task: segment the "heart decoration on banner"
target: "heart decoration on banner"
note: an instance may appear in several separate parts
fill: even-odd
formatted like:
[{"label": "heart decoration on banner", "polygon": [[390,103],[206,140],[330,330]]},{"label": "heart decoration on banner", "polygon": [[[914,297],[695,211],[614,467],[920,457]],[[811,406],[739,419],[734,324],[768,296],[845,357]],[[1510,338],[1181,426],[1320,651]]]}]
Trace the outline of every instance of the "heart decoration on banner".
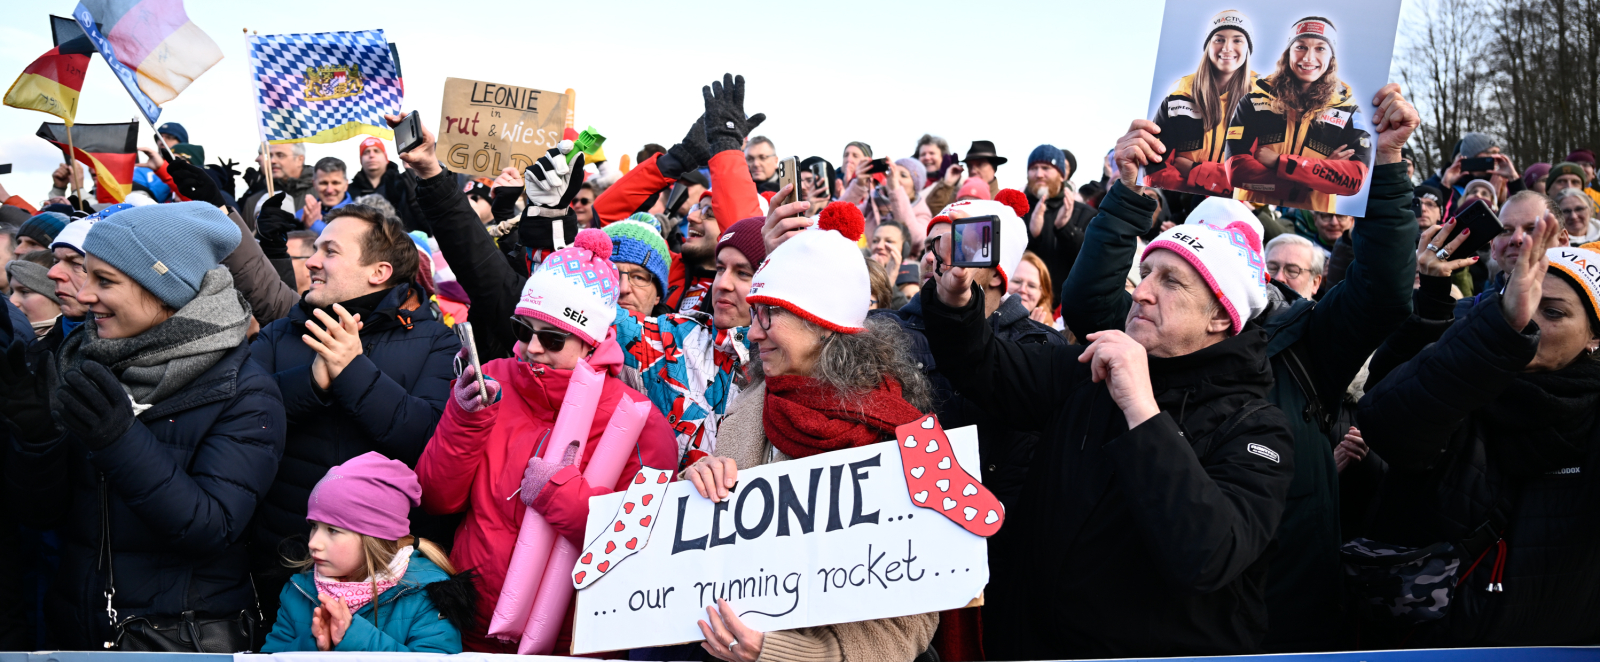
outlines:
[{"label": "heart decoration on banner", "polygon": [[574,568],[573,581],[574,587],[580,590],[600,579],[605,573],[624,559],[644,548],[650,537],[655,516],[663,504],[663,497],[671,482],[671,473],[667,470],[645,467],[636,474],[626,490],[623,503],[604,533],[585,548]]},{"label": "heart decoration on banner", "polygon": [[982,537],[989,537],[998,531],[1004,520],[1004,509],[998,498],[956,460],[945,432],[935,416],[928,416],[896,428],[896,438],[903,466],[908,492],[916,505],[938,512],[968,531]]}]

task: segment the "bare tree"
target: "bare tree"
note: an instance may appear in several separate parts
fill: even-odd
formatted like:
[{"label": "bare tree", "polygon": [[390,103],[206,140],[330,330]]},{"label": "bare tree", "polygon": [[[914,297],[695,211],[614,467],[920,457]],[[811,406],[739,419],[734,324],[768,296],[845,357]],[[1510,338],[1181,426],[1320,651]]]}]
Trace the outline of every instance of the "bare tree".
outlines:
[{"label": "bare tree", "polygon": [[1431,173],[1443,168],[1452,155],[1455,144],[1464,132],[1487,129],[1491,119],[1486,112],[1487,83],[1492,75],[1486,55],[1494,36],[1485,18],[1489,15],[1485,0],[1420,0],[1402,24],[1411,26],[1402,36],[1407,41],[1398,58],[1401,77],[1424,120],[1413,144],[1418,160],[1418,171]]},{"label": "bare tree", "polygon": [[1488,54],[1494,71],[1491,85],[1495,102],[1491,115],[1495,125],[1505,138],[1504,148],[1520,166],[1541,161],[1555,162],[1575,148],[1600,144],[1600,15],[1600,0],[1500,0],[1494,12],[1494,39]]}]

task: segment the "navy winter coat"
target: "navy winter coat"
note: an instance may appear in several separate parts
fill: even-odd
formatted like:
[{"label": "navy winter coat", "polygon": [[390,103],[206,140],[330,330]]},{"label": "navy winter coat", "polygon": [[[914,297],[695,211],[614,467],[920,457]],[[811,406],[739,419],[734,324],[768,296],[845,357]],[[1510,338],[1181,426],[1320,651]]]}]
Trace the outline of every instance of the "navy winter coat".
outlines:
[{"label": "navy winter coat", "polygon": [[285,423],[281,397],[270,375],[248,361],[250,347],[242,343],[182,390],[145,411],[119,439],[93,453],[69,434],[51,444],[33,448],[13,441],[7,468],[7,488],[28,499],[29,508],[21,515],[28,525],[59,530],[62,541],[60,570],[46,597],[46,615],[54,646],[69,650],[99,650],[114,637],[105,602],[106,574],[98,562],[102,522],[108,521],[116,590],[114,603],[119,620],[142,615],[175,615],[187,610],[224,617],[255,609],[244,539],[248,522],[272,481],[283,451]]},{"label": "navy winter coat", "polygon": [[[316,353],[300,338],[309,314],[304,306],[295,306],[288,316],[265,326],[252,344],[252,361],[270,373],[279,384],[288,421],[287,444],[282,465],[258,516],[255,536],[258,570],[282,568],[279,545],[289,537],[305,537],[309,530],[305,519],[310,492],[331,467],[372,450],[415,467],[443,412],[454,376],[453,357],[461,346],[453,331],[435,319],[423,293],[409,284],[394,287],[364,320],[361,335],[363,351],[334,379],[324,397],[316,394],[310,368]],[[413,534],[431,539],[451,540],[454,532],[427,530],[439,521],[418,509],[412,511]]]}]

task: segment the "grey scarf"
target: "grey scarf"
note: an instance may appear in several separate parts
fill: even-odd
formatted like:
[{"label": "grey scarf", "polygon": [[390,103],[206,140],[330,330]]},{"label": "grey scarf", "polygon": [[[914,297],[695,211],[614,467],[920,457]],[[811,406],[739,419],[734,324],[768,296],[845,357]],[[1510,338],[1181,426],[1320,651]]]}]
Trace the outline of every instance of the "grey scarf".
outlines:
[{"label": "grey scarf", "polygon": [[243,341],[247,333],[250,314],[250,306],[233,287],[233,279],[225,267],[217,267],[205,273],[198,295],[167,320],[132,338],[99,339],[93,319],[85,322],[83,331],[66,338],[60,351],[60,367],[63,372],[88,359],[109,367],[134,400],[136,412],[160,402],[181,390]]}]

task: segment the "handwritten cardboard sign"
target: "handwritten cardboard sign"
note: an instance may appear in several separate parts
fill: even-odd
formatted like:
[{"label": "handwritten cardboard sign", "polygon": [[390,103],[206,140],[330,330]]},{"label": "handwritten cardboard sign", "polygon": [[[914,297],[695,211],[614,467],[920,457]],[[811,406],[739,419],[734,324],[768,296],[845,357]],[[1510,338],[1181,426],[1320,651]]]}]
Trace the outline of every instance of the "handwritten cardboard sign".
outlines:
[{"label": "handwritten cardboard sign", "polygon": [[[696,623],[718,597],[729,601],[745,624],[762,632],[911,615],[964,607],[977,598],[989,580],[986,540],[911,501],[899,451],[893,441],[738,471],[738,483],[728,499],[714,505],[686,481],[671,483],[646,546],[578,593],[573,641],[574,655],[703,640]],[[622,493],[591,498],[585,542],[599,538],[622,504]],[[979,472],[976,427],[947,431],[959,464]]]},{"label": "handwritten cardboard sign", "polygon": [[567,94],[468,79],[446,78],[441,114],[438,130],[438,156],[453,171],[474,176],[496,177],[502,169],[509,166],[521,171],[562,140],[563,132],[571,118],[573,99]]}]

